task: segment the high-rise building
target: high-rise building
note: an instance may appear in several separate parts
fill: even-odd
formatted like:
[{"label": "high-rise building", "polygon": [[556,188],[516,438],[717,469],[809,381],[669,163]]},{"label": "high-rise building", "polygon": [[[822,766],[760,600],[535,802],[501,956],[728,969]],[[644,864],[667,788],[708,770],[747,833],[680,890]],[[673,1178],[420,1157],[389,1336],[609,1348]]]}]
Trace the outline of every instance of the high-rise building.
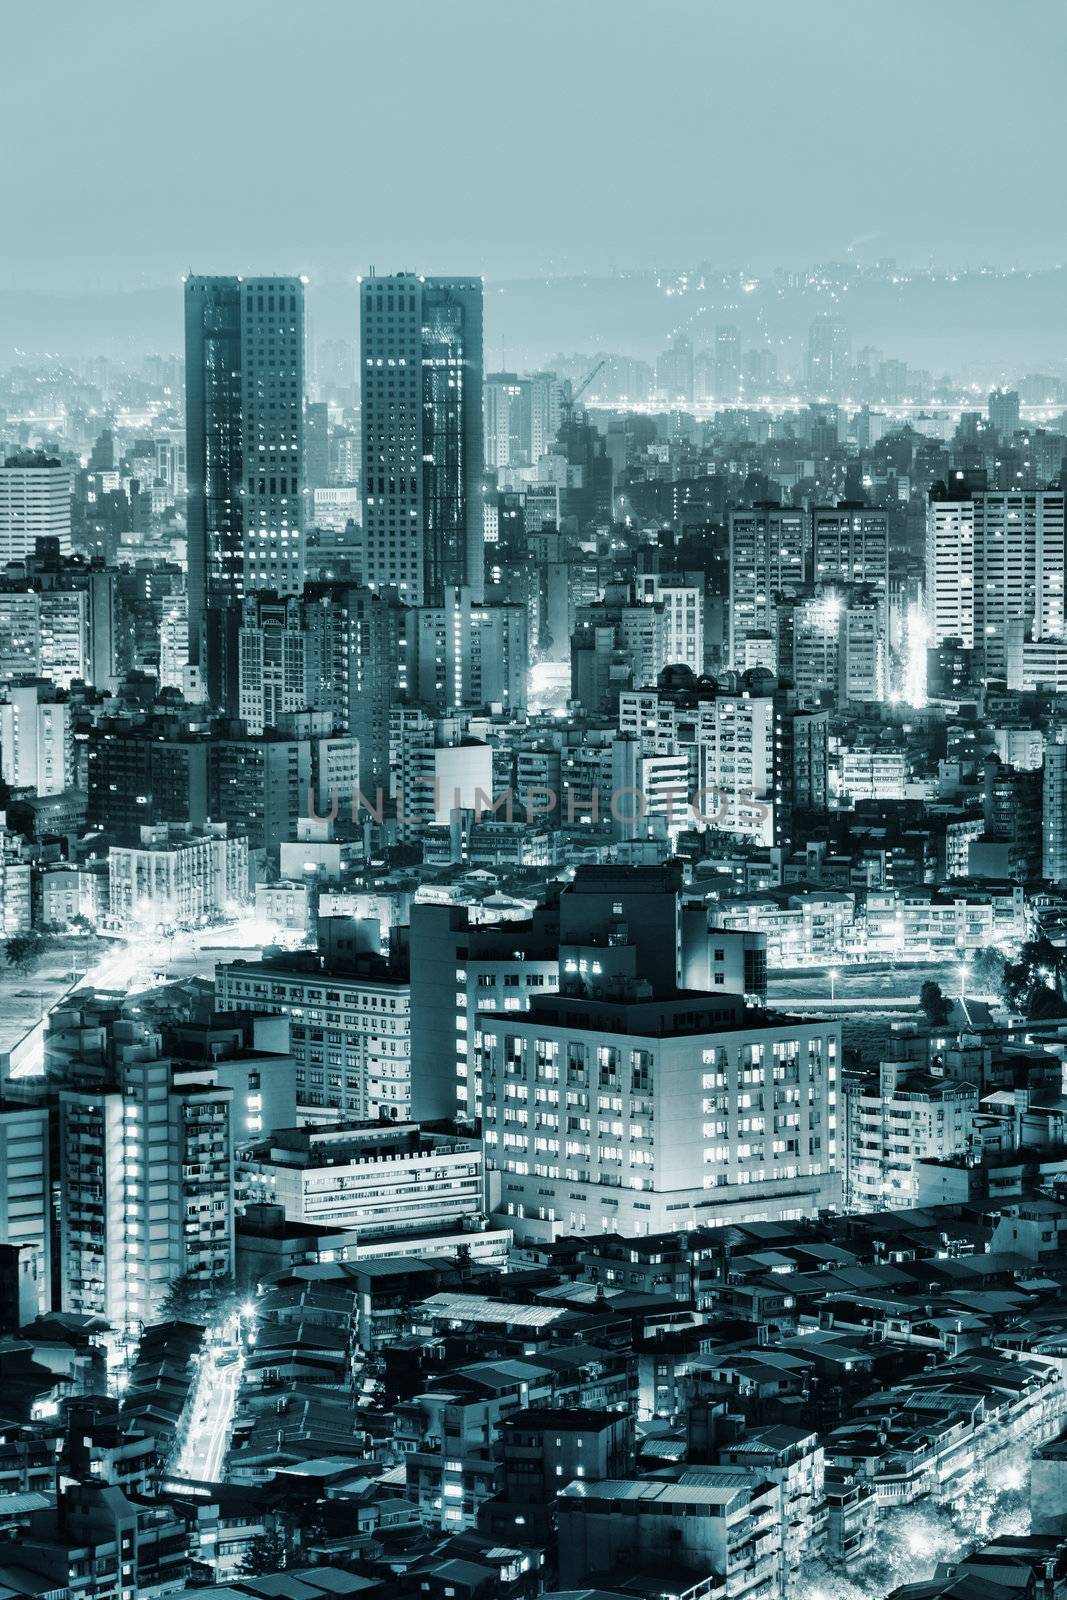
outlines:
[{"label": "high-rise building", "polygon": [[1047,744],[1044,756],[1042,791],[1042,878],[1054,883],[1067,882],[1067,744]]},{"label": "high-rise building", "polygon": [[298,818],[307,813],[313,775],[311,739],[291,738],[268,732],[257,738],[222,734],[211,739],[209,750],[209,779],[210,813],[212,819],[247,831],[249,848],[276,852],[282,841],[291,836]]},{"label": "high-rise building", "polygon": [[425,1119],[452,1118],[475,1120],[482,1112],[479,1015],[486,1010],[526,1011],[535,994],[556,991],[559,979],[559,914],[550,906],[536,909],[529,921],[479,925],[472,921],[469,907],[415,903],[411,910],[411,1099],[413,1115]]},{"label": "high-rise building", "polygon": [[247,592],[266,587],[283,594],[299,592],[303,581],[304,290],[300,278],[189,277],[185,284],[188,567],[191,660],[200,670],[211,700],[233,707],[237,685],[236,637],[240,599]]},{"label": "high-rise building", "polygon": [[990,393],[988,399],[988,415],[990,426],[997,435],[1001,442],[1007,443],[1020,428],[1020,397],[1017,391],[997,389]]},{"label": "high-rise building", "polygon": [[70,705],[59,697],[51,683],[13,684],[0,704],[0,773],[7,784],[16,789],[25,789],[41,798],[59,794],[74,784],[73,738]]},{"label": "high-rise building", "polygon": [[375,590],[394,585],[403,599],[414,604],[442,605],[446,585],[469,586],[477,601],[483,593],[483,287],[480,279],[430,278],[406,273],[363,279],[361,289],[364,579]]},{"label": "high-rise building", "polygon": [[47,1106],[0,1105],[0,1179],[7,1202],[0,1209],[0,1246],[16,1246],[28,1258],[34,1316],[52,1309],[51,1253],[52,1243],[49,1116]]},{"label": "high-rise building", "polygon": [[734,400],[738,397],[741,386],[741,346],[740,331],[736,325],[719,325],[715,332],[714,369],[714,399],[719,400]]},{"label": "high-rise building", "polygon": [[335,726],[359,741],[359,785],[373,805],[376,789],[388,792],[390,773],[389,750],[390,708],[406,687],[405,629],[410,615],[393,593],[379,594],[370,589],[331,584],[306,591],[303,622],[307,632],[306,668],[309,703],[313,708],[333,711]]},{"label": "high-rise building", "polygon": [[929,642],[935,649],[949,639],[957,639],[964,650],[974,648],[974,507],[971,500],[932,494],[927,509],[926,540],[926,576],[925,593]]},{"label": "high-rise building", "polygon": [[239,652],[239,714],[249,733],[259,735],[268,727],[280,727],[283,715],[305,709],[309,705],[305,672],[306,638],[302,623],[302,604],[296,597],[283,598],[269,592],[261,592],[244,597]]},{"label": "high-rise building", "polygon": [[524,605],[473,605],[469,589],[447,586],[443,606],[415,608],[406,620],[407,665],[406,678],[409,692],[422,703],[444,712],[463,707],[478,709],[498,706],[507,711],[521,710],[525,706],[528,659],[527,637],[528,611]]},{"label": "high-rise building", "polygon": [[815,506],[812,513],[814,562],[812,577],[814,583],[860,584],[874,588],[885,598],[889,594],[889,541],[888,514],[886,510],[849,502],[841,502],[835,507]]},{"label": "high-rise building", "polygon": [[60,552],[68,556],[71,551],[71,472],[57,460],[40,451],[23,451],[8,457],[0,467],[0,566],[33,553],[37,539],[50,536],[58,540]]},{"label": "high-rise building", "polygon": [[[330,484],[330,449],[328,415],[328,405],[324,402],[310,402],[306,405],[304,417],[304,483],[309,494],[318,489],[324,489]],[[311,519],[305,516],[305,522],[309,523]]]},{"label": "high-rise building", "polygon": [[1067,576],[1065,497],[1061,490],[1021,495],[982,493],[975,497],[975,630],[984,647],[986,676],[1006,675],[1006,643],[1011,622],[1021,622],[1026,637],[1038,642],[1065,638],[1065,583]]},{"label": "high-rise building", "polygon": [[729,512],[729,572],[730,594],[729,621],[729,660],[735,670],[745,670],[750,663],[745,658],[746,643],[755,635],[772,636],[775,601],[778,595],[796,594],[806,581],[808,530],[805,512],[772,504],[763,504],[747,509]]},{"label": "high-rise building", "polygon": [[657,363],[657,387],[663,399],[669,402],[692,403],[694,388],[694,358],[692,342],[687,335],[679,333],[675,336],[669,348],[661,354]]},{"label": "high-rise building", "polygon": [[530,459],[535,465],[542,456],[550,452],[557,439],[561,418],[564,394],[563,382],[552,372],[540,372],[532,375],[530,382]]},{"label": "high-rise building", "polygon": [[841,316],[825,313],[815,318],[810,327],[807,360],[807,379],[809,388],[817,395],[832,397],[843,391],[851,360],[851,342],[847,323]]},{"label": "high-rise building", "polygon": [[[297,1101],[302,1121],[404,1120],[411,1113],[411,989],[406,973],[376,955],[348,956],[296,952],[271,956],[259,961],[234,960],[215,967],[216,1005],[220,1013],[247,1011],[291,1018],[289,1033]],[[445,1114],[454,1114],[454,1099]]]},{"label": "high-rise building", "polygon": [[500,372],[486,375],[484,393],[484,441],[486,466],[490,471],[529,464],[531,381],[510,372]]},{"label": "high-rise building", "polygon": [[100,1316],[121,1333],[157,1318],[170,1281],[186,1273],[206,1284],[231,1277],[234,1269],[233,1146],[233,1087],[219,1081],[219,1073],[206,1066],[185,1075],[163,1051],[161,1035],[140,1017],[123,1016],[110,998],[96,997],[91,990],[52,1016],[45,1042],[46,1072],[58,1089],[59,1176],[64,1201],[58,1234],[63,1310]]}]

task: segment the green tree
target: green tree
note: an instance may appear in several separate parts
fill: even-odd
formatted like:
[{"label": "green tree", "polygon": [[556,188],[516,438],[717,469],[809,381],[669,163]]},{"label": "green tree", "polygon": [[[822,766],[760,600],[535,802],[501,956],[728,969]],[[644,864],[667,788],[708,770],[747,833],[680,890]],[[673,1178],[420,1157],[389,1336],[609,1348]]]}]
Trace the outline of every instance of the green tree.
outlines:
[{"label": "green tree", "polygon": [[927,980],[922,985],[919,997],[919,1007],[925,1014],[931,1026],[937,1027],[944,1026],[950,1018],[952,1007],[939,984],[932,980]]},{"label": "green tree", "polygon": [[241,1576],[255,1577],[279,1571],[286,1567],[287,1553],[286,1541],[280,1533],[275,1532],[255,1535],[242,1559],[239,1570]]}]

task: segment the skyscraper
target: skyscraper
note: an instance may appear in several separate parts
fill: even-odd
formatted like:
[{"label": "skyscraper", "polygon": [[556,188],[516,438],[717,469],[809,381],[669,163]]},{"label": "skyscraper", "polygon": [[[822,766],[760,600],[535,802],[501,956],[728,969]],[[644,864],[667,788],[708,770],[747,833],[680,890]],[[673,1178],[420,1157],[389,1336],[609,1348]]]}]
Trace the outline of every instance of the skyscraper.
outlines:
[{"label": "skyscraper", "polygon": [[542,455],[549,453],[558,435],[563,397],[563,384],[554,372],[540,372],[532,375],[530,382],[530,427],[530,459],[535,465]]},{"label": "skyscraper", "polygon": [[928,503],[926,535],[926,598],[929,641],[935,648],[949,639],[958,639],[965,650],[974,649],[974,508],[972,500],[950,498],[947,493],[934,493]]},{"label": "skyscraper", "polygon": [[954,636],[976,652],[978,669],[987,679],[1008,677],[1012,642],[1062,642],[1067,632],[1064,610],[1067,558],[1065,550],[1065,497],[1060,489],[1027,493],[976,492],[970,499],[953,500],[938,494],[931,497],[927,520],[927,603],[931,640],[935,646]]},{"label": "skyscraper", "polygon": [[283,594],[299,592],[303,581],[302,505],[303,469],[304,297],[300,278],[188,277],[185,284],[189,612],[190,660],[199,668],[210,697],[221,703],[236,696],[236,633],[242,595],[267,587]]},{"label": "skyscraper", "polygon": [[405,273],[361,281],[364,577],[377,590],[393,584],[408,603],[442,605],[446,586],[469,586],[477,602],[483,593],[483,286],[478,278],[429,278]]}]

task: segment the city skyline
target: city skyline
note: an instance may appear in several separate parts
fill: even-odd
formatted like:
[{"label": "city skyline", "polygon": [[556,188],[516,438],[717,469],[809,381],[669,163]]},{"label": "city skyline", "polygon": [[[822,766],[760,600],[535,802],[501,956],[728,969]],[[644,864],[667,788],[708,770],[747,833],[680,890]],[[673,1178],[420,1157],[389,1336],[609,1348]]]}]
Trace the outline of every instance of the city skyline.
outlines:
[{"label": "city skyline", "polygon": [[1063,7],[923,4],[570,3],[190,0],[176,11],[109,1],[7,22],[0,178],[0,1569],[0,1600],[1015,1600],[1067,1600],[1067,252],[1061,248]]}]

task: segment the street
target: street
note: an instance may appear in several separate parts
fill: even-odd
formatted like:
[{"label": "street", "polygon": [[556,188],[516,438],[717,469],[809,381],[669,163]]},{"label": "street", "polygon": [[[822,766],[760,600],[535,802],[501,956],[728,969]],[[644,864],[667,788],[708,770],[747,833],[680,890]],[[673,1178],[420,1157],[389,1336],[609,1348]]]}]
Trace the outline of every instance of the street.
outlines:
[{"label": "street", "polygon": [[205,1356],[192,1405],[193,1413],[186,1442],[174,1471],[175,1478],[210,1483],[220,1480],[234,1415],[242,1368],[241,1360],[233,1357],[223,1365],[212,1352]]}]

